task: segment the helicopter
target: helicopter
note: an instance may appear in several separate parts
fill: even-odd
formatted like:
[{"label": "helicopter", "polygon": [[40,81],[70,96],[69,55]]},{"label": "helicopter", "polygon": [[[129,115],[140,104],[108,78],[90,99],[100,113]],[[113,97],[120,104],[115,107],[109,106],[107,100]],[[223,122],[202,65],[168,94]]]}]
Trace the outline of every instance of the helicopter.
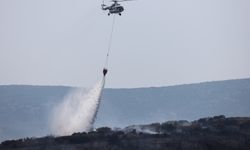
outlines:
[{"label": "helicopter", "polygon": [[132,0],[110,0],[114,3],[110,6],[106,6],[103,1],[103,4],[100,6],[102,6],[102,10],[109,10],[109,11],[108,15],[113,14],[119,14],[121,17],[121,13],[124,11],[124,7],[119,4],[118,2],[130,1]]}]

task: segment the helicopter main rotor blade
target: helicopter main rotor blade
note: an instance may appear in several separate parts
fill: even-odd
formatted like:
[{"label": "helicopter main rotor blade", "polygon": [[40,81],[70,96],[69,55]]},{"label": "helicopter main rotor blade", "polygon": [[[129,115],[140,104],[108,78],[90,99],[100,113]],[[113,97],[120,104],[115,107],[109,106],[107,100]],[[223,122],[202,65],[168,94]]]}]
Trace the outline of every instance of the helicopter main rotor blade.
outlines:
[{"label": "helicopter main rotor blade", "polygon": [[111,2],[119,2],[132,1],[137,1],[135,0],[111,0]]}]

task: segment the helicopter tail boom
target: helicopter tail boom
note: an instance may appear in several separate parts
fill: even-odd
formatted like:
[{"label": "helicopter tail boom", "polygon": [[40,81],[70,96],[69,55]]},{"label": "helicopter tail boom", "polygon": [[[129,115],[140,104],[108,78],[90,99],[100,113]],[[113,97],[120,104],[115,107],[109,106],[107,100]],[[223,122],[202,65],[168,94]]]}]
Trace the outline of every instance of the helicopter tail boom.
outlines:
[{"label": "helicopter tail boom", "polygon": [[104,10],[106,10],[110,8],[108,7],[104,4],[101,5],[103,11]]}]

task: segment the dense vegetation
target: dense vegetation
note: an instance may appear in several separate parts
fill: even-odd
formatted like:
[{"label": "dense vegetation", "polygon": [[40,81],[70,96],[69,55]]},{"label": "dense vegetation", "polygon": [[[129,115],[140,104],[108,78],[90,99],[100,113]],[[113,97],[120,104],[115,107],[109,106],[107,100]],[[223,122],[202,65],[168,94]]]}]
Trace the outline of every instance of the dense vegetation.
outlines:
[{"label": "dense vegetation", "polygon": [[122,129],[111,129],[107,127],[99,128],[95,131],[87,133],[75,133],[70,136],[55,137],[51,136],[40,138],[28,138],[16,140],[3,141],[0,146],[0,150],[10,150],[14,149],[29,150],[56,150],[65,149],[76,150],[80,149],[103,150],[250,150],[250,118],[235,117],[233,118],[226,118],[223,116],[216,116],[212,118],[203,118],[193,122],[183,121],[170,121],[162,123],[156,123],[148,125],[142,125],[132,126]]}]

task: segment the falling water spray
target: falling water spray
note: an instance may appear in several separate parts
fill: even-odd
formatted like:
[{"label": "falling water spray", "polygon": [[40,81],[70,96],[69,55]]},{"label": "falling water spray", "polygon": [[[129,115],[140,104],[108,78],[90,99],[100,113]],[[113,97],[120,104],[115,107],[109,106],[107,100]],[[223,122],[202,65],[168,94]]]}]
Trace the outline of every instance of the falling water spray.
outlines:
[{"label": "falling water spray", "polygon": [[79,132],[87,132],[92,130],[93,128],[94,121],[95,121],[98,110],[100,103],[102,92],[104,88],[105,82],[105,75],[104,75],[101,81],[100,81],[92,88],[86,92],[86,90],[81,88],[80,89],[76,89],[69,93],[64,99],[61,103],[54,108],[51,120],[51,129],[53,134],[56,135],[60,136],[65,135],[71,135],[72,133]]},{"label": "falling water spray", "polygon": [[99,82],[91,89],[87,92],[83,89],[77,89],[68,94],[61,104],[60,104],[54,108],[51,120],[51,129],[53,134],[56,135],[69,135],[76,132],[87,132],[92,130],[93,128],[94,121],[95,121],[98,110],[100,103],[102,93],[105,83],[105,77],[108,71],[108,66],[109,58],[111,47],[113,35],[115,22],[115,17],[114,15],[112,24],[112,28],[110,36],[108,48],[105,65],[106,66],[103,70],[103,79]]}]

